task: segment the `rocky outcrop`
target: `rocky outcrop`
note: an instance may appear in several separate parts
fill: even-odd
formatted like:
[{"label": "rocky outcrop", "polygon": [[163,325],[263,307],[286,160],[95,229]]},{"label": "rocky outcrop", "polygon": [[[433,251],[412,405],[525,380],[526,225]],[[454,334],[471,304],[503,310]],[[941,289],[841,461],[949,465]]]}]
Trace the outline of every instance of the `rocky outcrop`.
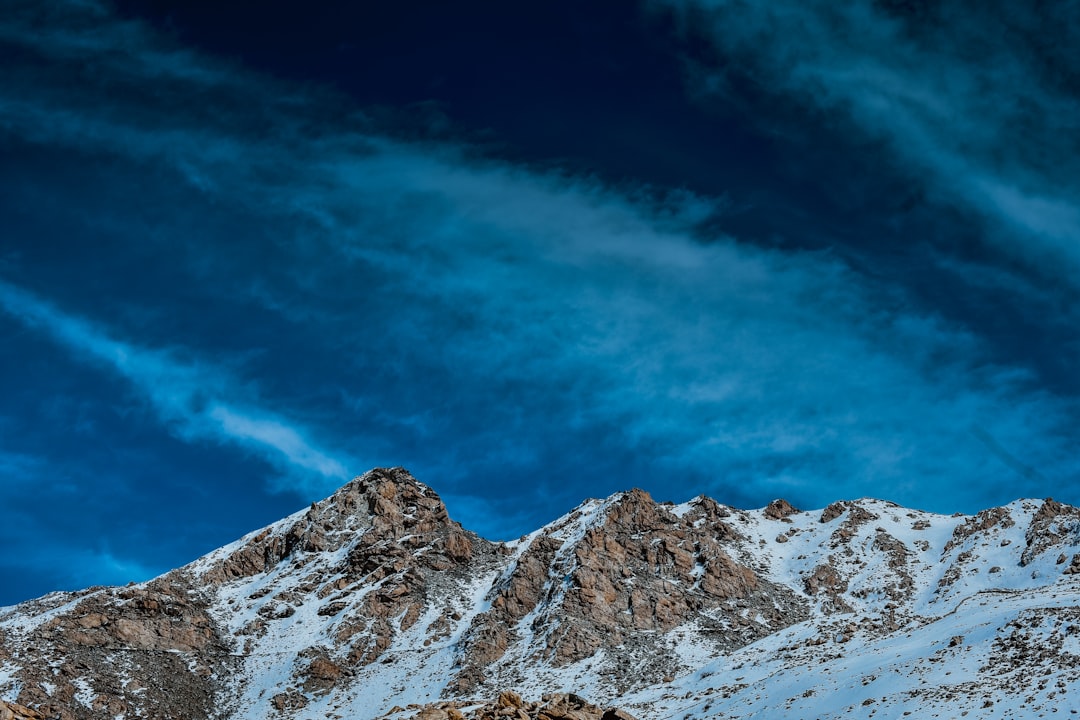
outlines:
[{"label": "rocky outcrop", "polygon": [[[738,656],[762,662],[809,662],[816,651],[826,663],[856,649],[987,605],[987,598],[1047,590],[1049,602],[1069,597],[1080,570],[1080,511],[1054,501],[1020,501],[970,517],[933,515],[874,500],[842,501],[810,514],[780,499],[756,511],[736,510],[703,496],[681,505],[658,503],[640,489],[589,502],[515,543],[491,543],[453,522],[438,494],[400,468],[373,470],[345,485],[332,496],[178,570],[144,584],[55,594],[0,612],[0,697],[60,720],[153,718],[195,720],[312,717],[371,719],[398,706],[388,717],[433,719],[626,720],[626,712],[609,707],[645,688],[668,688],[691,676],[725,675],[725,680],[694,695],[703,707],[751,691]],[[997,637],[986,665],[1032,680],[1047,663],[1080,663],[1079,622],[1062,610],[1053,629],[1031,621],[1018,636]],[[940,654],[966,652],[975,629],[961,628]],[[601,703],[593,705],[574,695],[543,695],[582,686]],[[543,699],[529,703],[502,688],[522,688]],[[1042,642],[1066,659],[1036,652]],[[759,643],[780,630],[783,644]],[[701,663],[720,657],[706,672]]]},{"label": "rocky outcrop", "polygon": [[[490,563],[495,546],[467,532],[449,518],[440,497],[401,469],[375,470],[351,482],[292,521],[255,533],[233,550],[180,569],[140,587],[93,589],[33,629],[25,638],[17,658],[21,665],[19,701],[40,708],[47,716],[67,720],[154,712],[162,717],[219,718],[230,705],[222,679],[234,676],[257,647],[257,640],[307,606],[318,605],[318,615],[334,623],[331,651],[319,646],[301,649],[296,656],[295,682],[275,704],[295,705],[297,692],[326,693],[336,686],[347,668],[375,662],[398,635],[409,630],[422,614],[430,584],[451,584],[470,579],[475,555]],[[209,606],[219,587],[281,573],[291,580],[249,594],[253,619],[234,631],[212,618]],[[328,565],[329,557],[342,558]]]},{"label": "rocky outcrop", "polygon": [[779,498],[771,502],[763,511],[764,516],[771,519],[778,520],[788,517],[799,512],[798,509],[793,506],[785,499]]},{"label": "rocky outcrop", "polygon": [[[470,560],[476,536],[465,531],[449,517],[445,506],[437,494],[401,468],[374,470],[350,482],[324,501],[312,504],[306,513],[283,530],[267,528],[201,573],[201,580],[214,584],[267,572],[287,558],[302,563],[305,555],[338,551],[358,538],[365,539],[365,545],[350,552],[350,578],[356,581],[382,579],[378,574],[392,568],[417,549],[423,566],[441,571]],[[372,548],[401,540],[400,545],[382,555],[371,552]]]},{"label": "rocky outcrop", "polygon": [[573,693],[554,693],[546,695],[538,702],[527,702],[514,691],[503,691],[495,701],[445,702],[394,710],[387,718],[418,720],[636,720],[630,713],[614,707],[602,708]]},{"label": "rocky outcrop", "polygon": [[804,589],[807,594],[813,596],[819,596],[823,599],[822,610],[828,613],[852,613],[852,607],[846,603],[843,598],[848,589],[848,584],[830,564],[822,564],[815,567],[812,573],[804,579]]},{"label": "rocky outcrop", "polygon": [[34,710],[18,704],[0,701],[0,720],[45,720],[45,716]]},{"label": "rocky outcrop", "polygon": [[1015,523],[1008,509],[1003,507],[997,507],[984,510],[966,520],[954,529],[952,536],[943,549],[943,555],[962,544],[970,537],[979,533],[984,533],[996,527],[1005,528],[1012,527]]},{"label": "rocky outcrop", "polygon": [[172,717],[208,718],[214,716],[216,684],[211,679],[235,668],[229,653],[231,640],[224,638],[208,614],[206,599],[176,576],[166,576],[141,587],[101,589],[71,603],[67,610],[56,614],[29,633],[15,657],[21,662],[19,702],[35,707],[49,719],[74,720],[144,713]]},{"label": "rocky outcrop", "polygon": [[[618,687],[630,687],[643,676],[659,678],[679,672],[679,665],[663,635],[682,625],[693,624],[706,629],[718,652],[745,644],[806,617],[806,604],[789,589],[773,584],[729,554],[727,545],[738,541],[739,534],[723,520],[729,513],[714,501],[701,497],[685,515],[677,515],[641,490],[632,490],[598,506],[584,506],[531,541],[497,591],[490,610],[479,618],[470,631],[464,665],[455,682],[454,692],[470,692],[486,679],[485,668],[502,659],[508,646],[526,631],[544,640],[538,651],[556,667],[582,661],[602,651],[613,659],[612,680]],[[779,500],[772,510],[779,518],[796,511],[789,504]],[[516,627],[531,612],[536,616],[528,628]],[[649,658],[644,668],[639,660],[630,658]]]},{"label": "rocky outcrop", "polygon": [[[834,549],[847,545],[863,525],[879,519],[879,516],[857,502],[843,501],[829,505],[822,513],[820,522],[829,523],[841,516],[847,515],[830,537],[831,545]],[[844,552],[851,552],[849,548]]]},{"label": "rocky outcrop", "polygon": [[1025,535],[1026,545],[1021,557],[1020,564],[1026,566],[1046,550],[1070,541],[1072,545],[1080,540],[1080,509],[1056,501],[1051,498],[1047,498],[1033,516]]}]

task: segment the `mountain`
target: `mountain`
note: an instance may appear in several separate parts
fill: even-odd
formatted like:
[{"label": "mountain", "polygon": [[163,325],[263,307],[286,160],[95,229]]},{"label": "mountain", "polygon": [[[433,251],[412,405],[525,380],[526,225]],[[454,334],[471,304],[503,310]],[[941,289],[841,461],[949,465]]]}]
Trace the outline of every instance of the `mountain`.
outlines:
[{"label": "mountain", "polygon": [[781,499],[760,510],[738,510],[703,496],[682,504],[657,503],[639,489],[585,502],[564,517],[512,543],[489,543],[450,519],[438,495],[400,468],[369,471],[320,502],[147,583],[58,593],[0,610],[0,697],[54,718],[330,718],[336,720],[478,717],[618,718],[857,717],[1033,717],[1080,710],[1080,510],[1051,500],[1021,500],[971,516],[930,514],[871,499],[838,502],[813,512],[799,511]]}]

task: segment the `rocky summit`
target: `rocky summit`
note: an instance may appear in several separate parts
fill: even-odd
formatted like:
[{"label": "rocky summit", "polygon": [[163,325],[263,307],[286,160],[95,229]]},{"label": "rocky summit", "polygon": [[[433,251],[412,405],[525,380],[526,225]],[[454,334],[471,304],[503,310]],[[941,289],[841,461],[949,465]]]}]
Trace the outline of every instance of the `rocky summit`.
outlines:
[{"label": "rocky summit", "polygon": [[368,471],[320,502],[148,583],[51,594],[0,612],[0,718],[328,719],[332,720],[518,718],[522,720],[642,720],[757,717],[1034,717],[1080,713],[1080,510],[1051,500],[1021,500],[971,516],[930,514],[871,499],[838,502],[816,511],[801,511],[781,499],[757,511],[735,509],[703,496],[678,505],[656,502],[640,489],[586,502],[554,522],[513,542],[491,543],[453,522],[437,493],[399,468]]}]

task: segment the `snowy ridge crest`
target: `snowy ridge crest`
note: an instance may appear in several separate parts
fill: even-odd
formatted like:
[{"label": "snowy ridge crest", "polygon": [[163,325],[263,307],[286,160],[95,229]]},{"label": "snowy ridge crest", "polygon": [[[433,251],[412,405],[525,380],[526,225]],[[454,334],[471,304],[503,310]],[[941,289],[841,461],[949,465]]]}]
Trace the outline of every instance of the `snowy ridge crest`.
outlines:
[{"label": "snowy ridge crest", "polygon": [[553,692],[625,708],[640,718],[730,718],[755,714],[824,717],[942,713],[1027,717],[1052,709],[1080,707],[1080,510],[1054,501],[1021,500],[971,516],[930,514],[874,499],[843,501],[806,513],[780,499],[759,510],[735,510],[703,495],[680,505],[657,503],[640,489],[586,502],[563,517],[513,543],[489,543],[450,519],[438,494],[400,468],[371,470],[312,506],[145,584],[51,595],[0,611],[0,698],[61,718],[374,718],[440,711],[433,704],[485,707],[508,688],[535,699]]}]

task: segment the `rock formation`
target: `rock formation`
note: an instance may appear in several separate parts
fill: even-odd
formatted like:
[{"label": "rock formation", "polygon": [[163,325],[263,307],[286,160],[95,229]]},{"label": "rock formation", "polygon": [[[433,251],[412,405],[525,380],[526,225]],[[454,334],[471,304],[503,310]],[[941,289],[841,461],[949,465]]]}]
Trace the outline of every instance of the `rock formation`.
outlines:
[{"label": "rock formation", "polygon": [[44,720],[44,716],[39,712],[18,704],[0,701],[0,720]]},{"label": "rock formation", "polygon": [[[837,717],[864,705],[905,711],[934,700],[977,711],[989,700],[1000,711],[1020,682],[1035,706],[1049,708],[1080,695],[1080,510],[1052,501],[1019,501],[969,517],[933,515],[874,500],[844,501],[807,513],[780,499],[757,511],[736,510],[703,496],[679,505],[656,502],[640,489],[586,502],[560,519],[517,541],[494,544],[453,522],[437,493],[399,468],[373,470],[345,485],[333,496],[146,584],[53,594],[0,611],[0,693],[2,718],[182,718],[191,720],[237,718],[485,718],[623,720],[627,717],[727,717],[749,712]],[[870,670],[852,680],[853,668],[872,667],[892,657],[888,687]]]},{"label": "rock formation", "polygon": [[505,720],[635,720],[634,716],[623,710],[614,707],[602,708],[573,693],[553,693],[545,695],[539,702],[529,702],[513,691],[503,691],[493,701],[448,701],[422,706],[411,706],[405,709],[394,708],[382,720]]}]

